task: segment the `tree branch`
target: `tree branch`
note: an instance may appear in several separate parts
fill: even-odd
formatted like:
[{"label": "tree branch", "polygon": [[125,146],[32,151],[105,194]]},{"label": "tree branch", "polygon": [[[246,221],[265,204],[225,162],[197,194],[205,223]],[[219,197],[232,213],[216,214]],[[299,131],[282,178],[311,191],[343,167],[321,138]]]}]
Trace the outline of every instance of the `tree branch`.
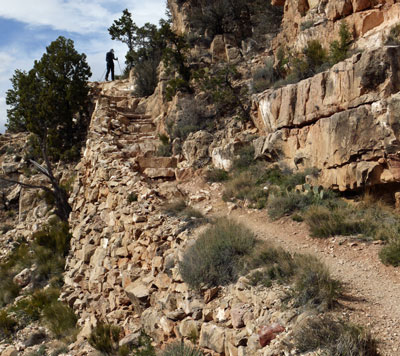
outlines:
[{"label": "tree branch", "polygon": [[41,189],[45,190],[49,192],[52,192],[50,188],[46,187],[47,186],[36,185],[25,183],[19,181],[6,178],[2,177],[0,177],[0,180],[3,181],[15,184],[17,184],[25,188],[32,189]]}]

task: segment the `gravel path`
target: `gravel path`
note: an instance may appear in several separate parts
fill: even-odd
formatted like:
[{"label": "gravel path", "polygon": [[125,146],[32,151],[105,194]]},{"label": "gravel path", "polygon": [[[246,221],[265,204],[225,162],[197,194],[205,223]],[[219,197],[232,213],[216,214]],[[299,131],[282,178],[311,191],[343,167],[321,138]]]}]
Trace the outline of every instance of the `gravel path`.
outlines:
[{"label": "gravel path", "polygon": [[242,209],[238,209],[231,212],[231,217],[241,222],[253,230],[258,237],[271,241],[292,252],[308,253],[318,256],[329,268],[334,277],[344,282],[345,290],[345,297],[340,300],[340,312],[354,322],[368,326],[374,335],[380,342],[379,348],[382,355],[387,356],[400,355],[400,269],[384,266],[379,260],[378,254],[381,246],[373,243],[366,243],[339,237],[327,239],[319,239],[311,238],[304,223],[297,223],[288,218],[284,218],[278,221],[270,221],[265,211],[258,211]]}]

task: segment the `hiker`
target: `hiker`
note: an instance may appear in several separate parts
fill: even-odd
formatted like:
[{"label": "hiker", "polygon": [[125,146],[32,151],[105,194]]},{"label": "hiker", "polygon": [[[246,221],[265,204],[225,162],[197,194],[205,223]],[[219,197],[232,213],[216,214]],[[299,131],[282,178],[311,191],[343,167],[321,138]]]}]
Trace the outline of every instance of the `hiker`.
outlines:
[{"label": "hiker", "polygon": [[113,49],[111,49],[106,55],[107,71],[106,73],[105,80],[108,81],[108,76],[111,70],[111,80],[114,81],[114,60],[118,60],[118,58],[115,58]]}]

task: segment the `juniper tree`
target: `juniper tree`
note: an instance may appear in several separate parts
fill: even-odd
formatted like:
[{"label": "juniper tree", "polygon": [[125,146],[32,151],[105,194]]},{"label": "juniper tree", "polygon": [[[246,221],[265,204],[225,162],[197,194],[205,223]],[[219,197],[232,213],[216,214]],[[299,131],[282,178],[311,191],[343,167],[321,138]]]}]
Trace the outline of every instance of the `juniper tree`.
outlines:
[{"label": "juniper tree", "polygon": [[[58,179],[53,175],[52,162],[65,158],[73,152],[79,152],[79,147],[86,132],[88,121],[88,97],[89,89],[87,82],[91,74],[85,54],[80,54],[75,50],[73,41],[61,36],[46,48],[46,52],[39,61],[35,61],[32,69],[28,72],[17,70],[11,80],[12,88],[6,93],[6,103],[12,107],[8,110],[8,121],[7,126],[10,131],[27,131],[33,134],[34,140],[43,160],[44,166],[32,161],[35,167],[50,180],[51,188],[41,185],[17,183],[28,188],[36,188],[45,190],[54,195],[57,215],[62,219],[67,221],[71,208],[68,203],[67,193],[61,188]],[[4,177],[1,179],[12,181]]]}]

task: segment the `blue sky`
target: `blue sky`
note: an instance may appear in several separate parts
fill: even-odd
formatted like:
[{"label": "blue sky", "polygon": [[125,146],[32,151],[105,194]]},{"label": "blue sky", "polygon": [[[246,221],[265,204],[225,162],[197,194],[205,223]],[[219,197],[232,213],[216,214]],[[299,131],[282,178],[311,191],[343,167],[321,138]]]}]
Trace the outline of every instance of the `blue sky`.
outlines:
[{"label": "blue sky", "polygon": [[[124,9],[128,8],[132,14],[135,22],[140,26],[146,22],[157,23],[160,18],[165,16],[166,0],[41,0],[37,1],[27,0],[14,0],[8,1],[2,0],[0,4],[0,132],[4,132],[4,126],[6,122],[6,108],[5,99],[6,91],[11,88],[10,79],[16,69],[27,70],[31,69],[35,60],[40,59],[47,46],[60,35],[64,36],[73,40],[76,48],[80,53],[85,53],[93,74],[92,80],[100,80],[105,68],[105,53],[113,47],[122,67],[127,49],[125,45],[116,41],[112,41],[107,30],[113,21],[121,16]],[[115,73],[119,75],[119,69],[117,64]]]}]

